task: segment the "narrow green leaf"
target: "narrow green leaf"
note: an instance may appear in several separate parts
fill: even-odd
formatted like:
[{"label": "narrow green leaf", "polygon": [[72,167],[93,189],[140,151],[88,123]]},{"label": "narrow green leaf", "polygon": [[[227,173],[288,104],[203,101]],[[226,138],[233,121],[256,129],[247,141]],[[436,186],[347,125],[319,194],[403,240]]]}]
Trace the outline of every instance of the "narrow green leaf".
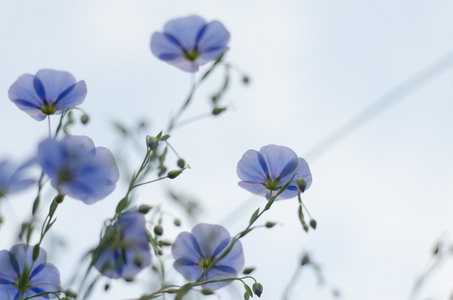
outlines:
[{"label": "narrow green leaf", "polygon": [[246,284],[244,284],[244,287],[247,293],[250,297],[254,297],[252,296],[254,295],[250,287]]},{"label": "narrow green leaf", "polygon": [[118,204],[116,209],[116,213],[119,214],[125,209],[128,203],[128,199],[127,198],[123,198]]},{"label": "narrow green leaf", "polygon": [[250,219],[249,224],[250,224],[254,223],[258,216],[260,209],[259,207],[253,214]]}]

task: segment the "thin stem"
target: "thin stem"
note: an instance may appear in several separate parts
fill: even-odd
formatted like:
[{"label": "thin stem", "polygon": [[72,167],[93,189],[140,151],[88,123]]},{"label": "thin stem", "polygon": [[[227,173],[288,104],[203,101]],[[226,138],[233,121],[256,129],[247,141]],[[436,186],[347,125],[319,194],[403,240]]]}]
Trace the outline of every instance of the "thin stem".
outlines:
[{"label": "thin stem", "polygon": [[139,186],[145,185],[151,183],[155,182],[168,178],[168,176],[164,176],[166,177],[161,177],[157,179],[149,181],[134,185],[132,188],[133,189]]},{"label": "thin stem", "polygon": [[48,122],[48,128],[49,138],[51,138],[51,123],[50,116],[47,116]]}]

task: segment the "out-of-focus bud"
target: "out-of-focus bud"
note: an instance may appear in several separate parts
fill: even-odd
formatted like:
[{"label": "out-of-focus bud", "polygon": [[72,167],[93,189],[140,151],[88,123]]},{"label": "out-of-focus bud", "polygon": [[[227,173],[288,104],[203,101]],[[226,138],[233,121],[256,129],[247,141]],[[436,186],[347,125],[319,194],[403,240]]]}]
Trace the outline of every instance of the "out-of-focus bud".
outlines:
[{"label": "out-of-focus bud", "polygon": [[137,267],[141,267],[143,264],[143,258],[141,256],[137,255],[134,258],[134,263]]},{"label": "out-of-focus bud", "polygon": [[252,273],[255,269],[254,267],[247,267],[249,268],[245,268],[243,271],[243,274],[248,275]]},{"label": "out-of-focus bud", "polygon": [[274,222],[269,221],[265,223],[265,227],[267,228],[271,228],[275,226],[277,224]]},{"label": "out-of-focus bud", "polygon": [[310,259],[308,255],[309,254],[304,254],[304,255],[301,261],[301,266],[303,266],[309,263],[310,263]]},{"label": "out-of-focus bud", "polygon": [[67,297],[73,298],[76,298],[77,296],[78,295],[74,292],[70,290],[67,290],[65,291],[64,292]]},{"label": "out-of-focus bud", "polygon": [[163,227],[159,225],[156,225],[154,228],[154,233],[159,236],[161,236],[163,233]]},{"label": "out-of-focus bud", "polygon": [[87,114],[83,114],[81,117],[81,119],[80,119],[82,124],[86,125],[89,121],[89,116]]},{"label": "out-of-focus bud", "polygon": [[300,177],[296,179],[296,182],[295,180],[297,186],[299,190],[303,193],[306,187],[307,183],[305,179],[301,177]]},{"label": "out-of-focus bud", "polygon": [[252,287],[254,294],[258,296],[259,297],[261,296],[263,289],[263,288],[262,284],[258,283],[254,283]]},{"label": "out-of-focus bud", "polygon": [[178,159],[177,164],[178,167],[183,168],[187,165],[186,164],[184,160],[185,159],[180,159],[182,158]]},{"label": "out-of-focus bud", "polygon": [[248,76],[244,76],[242,77],[242,81],[244,84],[248,84],[250,82],[250,78]]},{"label": "out-of-focus bud", "polygon": [[146,142],[148,146],[150,149],[154,149],[157,145],[158,143],[158,139],[155,137],[149,136],[149,134],[146,138]]},{"label": "out-of-focus bud", "polygon": [[147,205],[140,205],[138,209],[139,212],[143,214],[147,214],[150,211],[152,207]]},{"label": "out-of-focus bud", "polygon": [[212,112],[213,115],[218,115],[225,111],[227,108],[223,107],[221,108],[214,108]]},{"label": "out-of-focus bud", "polygon": [[181,222],[180,219],[175,219],[174,221],[174,225],[178,227],[181,226]]},{"label": "out-of-focus bud", "polygon": [[314,229],[316,229],[317,224],[316,220],[312,219],[310,221],[310,226]]},{"label": "out-of-focus bud", "polygon": [[179,176],[182,172],[182,170],[171,170],[173,171],[169,171],[167,174],[167,176],[169,179],[173,179]]},{"label": "out-of-focus bud", "polygon": [[210,295],[214,294],[214,293],[211,289],[204,287],[203,287],[201,291],[202,294],[205,295]]},{"label": "out-of-focus bud", "polygon": [[104,289],[105,291],[109,290],[110,286],[108,283],[106,285],[105,283]]}]

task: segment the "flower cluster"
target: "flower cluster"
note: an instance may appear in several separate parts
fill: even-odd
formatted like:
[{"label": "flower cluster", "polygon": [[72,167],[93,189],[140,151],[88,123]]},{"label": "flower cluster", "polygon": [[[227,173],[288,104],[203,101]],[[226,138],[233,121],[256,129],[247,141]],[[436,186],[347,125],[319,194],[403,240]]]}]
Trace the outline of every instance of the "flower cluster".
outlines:
[{"label": "flower cluster", "polygon": [[56,267],[46,262],[46,252],[42,249],[40,249],[38,257],[33,261],[33,247],[20,244],[12,247],[10,251],[4,250],[0,251],[0,299],[9,300],[25,299],[28,296],[34,296],[43,293],[48,293],[32,299],[42,300],[56,297],[51,293],[60,291],[60,274]]},{"label": "flower cluster", "polygon": [[121,214],[116,222],[107,228],[99,246],[93,254],[94,266],[104,275],[112,279],[121,278],[130,280],[144,268],[151,264],[151,260],[150,247],[146,227],[145,219],[143,214],[138,212],[136,208],[132,208],[128,212]]}]

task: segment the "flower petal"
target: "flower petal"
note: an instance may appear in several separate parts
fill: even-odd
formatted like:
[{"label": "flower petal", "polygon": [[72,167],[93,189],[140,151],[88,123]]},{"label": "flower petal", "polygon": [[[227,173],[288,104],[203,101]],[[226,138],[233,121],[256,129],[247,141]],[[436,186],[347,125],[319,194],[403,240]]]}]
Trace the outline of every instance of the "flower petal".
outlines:
[{"label": "flower petal", "polygon": [[151,42],[150,46],[153,54],[160,59],[165,61],[169,60],[173,60],[178,57],[182,57],[184,53],[182,49],[179,45],[171,41],[164,33],[156,32],[151,36]]},{"label": "flower petal", "polygon": [[177,272],[178,271],[186,280],[190,281],[195,282],[202,276],[203,272],[203,270],[191,260],[187,260],[183,258],[176,260],[173,265],[173,266]]},{"label": "flower petal", "polygon": [[226,29],[223,24],[217,21],[212,21],[205,26],[202,33],[197,42],[197,49],[200,53],[204,53],[216,49],[224,49],[228,43],[230,39],[230,33]]},{"label": "flower petal", "polygon": [[35,78],[40,81],[44,90],[45,96],[45,100],[50,104],[54,103],[57,100],[61,93],[76,83],[76,80],[73,75],[68,72],[64,71],[59,71],[48,69],[43,69],[38,71]]},{"label": "flower petal", "polygon": [[227,230],[223,227],[219,225],[214,225],[210,224],[200,223],[195,226],[191,231],[197,242],[200,248],[201,252],[205,259],[208,259],[220,253],[224,249],[225,249],[230,241],[230,235]]},{"label": "flower petal", "polygon": [[261,183],[266,183],[267,179],[268,172],[268,168],[265,160],[263,156],[258,151],[254,150],[248,150],[242,157],[238,163],[237,168],[237,174],[240,179],[244,181],[247,181]]},{"label": "flower petal", "polygon": [[290,174],[295,170],[298,165],[298,158],[295,152],[289,148],[282,146],[272,145],[268,145],[262,147],[259,152],[261,153],[268,167],[269,171],[269,175],[271,179],[282,178]]},{"label": "flower petal", "polygon": [[174,242],[172,248],[172,253],[174,260],[183,259],[197,263],[201,262],[201,250],[199,245],[193,234],[186,232],[181,232],[177,237]]},{"label": "flower petal", "polygon": [[80,81],[78,82],[67,89],[60,94],[57,99],[57,104],[55,108],[58,110],[64,109],[70,107],[76,106],[84,102],[87,93],[87,89],[85,81]]},{"label": "flower petal", "polygon": [[242,245],[240,241],[237,241],[227,255],[217,262],[216,267],[217,268],[222,269],[222,266],[226,268],[222,270],[230,269],[234,272],[232,273],[238,273],[244,266],[244,258]]},{"label": "flower petal", "polygon": [[260,183],[244,181],[241,181],[237,184],[241,187],[249,191],[250,192],[255,194],[265,196],[263,195],[269,194],[269,191]]},{"label": "flower petal", "polygon": [[181,47],[187,51],[192,52],[196,45],[197,38],[199,33],[204,27],[207,23],[201,17],[195,16],[191,16],[175,19],[168,22],[164,27],[164,33],[170,35],[176,39],[179,43]]},{"label": "flower petal", "polygon": [[[280,180],[285,183],[289,181],[291,178],[293,174],[298,174],[294,177],[294,181],[295,180],[300,177],[304,178],[307,184],[305,188],[306,191],[311,185],[312,183],[312,175],[310,171],[309,167],[307,163],[304,159],[299,157],[298,160],[298,165],[296,169],[292,172]],[[296,185],[294,184],[290,184],[294,186]]]}]

